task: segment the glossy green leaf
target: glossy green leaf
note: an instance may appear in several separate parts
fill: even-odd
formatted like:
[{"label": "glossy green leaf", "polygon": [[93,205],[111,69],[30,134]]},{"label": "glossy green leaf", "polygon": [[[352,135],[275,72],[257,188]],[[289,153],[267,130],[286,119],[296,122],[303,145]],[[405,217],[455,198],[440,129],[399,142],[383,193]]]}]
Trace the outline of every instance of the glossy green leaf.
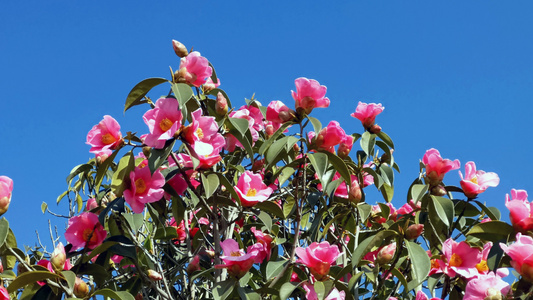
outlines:
[{"label": "glossy green leaf", "polygon": [[478,205],[492,221],[500,220],[501,214],[497,208],[491,207],[487,207],[482,203],[480,201],[474,200],[475,203],[478,204]]},{"label": "glossy green leaf", "polygon": [[231,279],[216,283],[213,288],[213,296],[215,300],[225,300],[232,292],[235,286],[235,280]]},{"label": "glossy green leaf", "polygon": [[391,186],[384,182],[380,189],[381,192],[385,200],[386,201],[390,203],[392,200],[394,193],[394,187]]},{"label": "glossy green leaf", "polygon": [[135,299],[133,295],[132,296],[129,292],[123,291],[114,291],[110,289],[104,288],[106,289],[100,289],[95,291],[93,295],[100,295],[111,298],[111,299],[120,300],[133,300]]},{"label": "glossy green leaf", "polygon": [[313,285],[313,287],[316,293],[317,297],[318,300],[323,300],[326,295],[326,288],[323,282],[319,281],[316,281]]},{"label": "glossy green leaf", "polygon": [[233,183],[232,185],[229,180],[222,174],[217,172],[218,173],[214,173],[219,177],[220,184],[224,186],[225,187],[227,191],[229,191],[233,199],[240,202],[240,199],[238,193],[235,191]]},{"label": "glossy green leaf", "polygon": [[120,160],[118,164],[117,170],[113,173],[111,187],[116,195],[119,197],[121,196],[125,188],[126,183],[129,179],[130,173],[134,170],[135,166],[134,156],[131,151],[125,154]]},{"label": "glossy green leaf", "polygon": [[474,225],[466,235],[469,236],[473,236],[482,240],[495,242],[496,243],[507,239],[510,234],[514,234],[514,230],[512,226],[504,222],[500,221],[488,221],[490,222],[481,223]]},{"label": "glossy green leaf", "polygon": [[379,172],[381,176],[384,180],[384,182],[390,186],[393,186],[394,184],[394,173],[392,168],[386,165],[381,165],[379,169]]},{"label": "glossy green leaf", "polygon": [[262,144],[259,150],[259,155],[264,155],[265,151],[267,151],[270,146],[277,140],[279,136],[281,136],[286,129],[294,123],[290,122],[285,122],[287,123],[282,124],[280,128],[269,138]]},{"label": "glossy green leaf", "polygon": [[116,149],[118,150],[113,151],[113,153],[98,166],[95,182],[95,186],[96,186],[95,190],[98,191],[100,190],[100,186],[102,182],[104,177],[107,173],[107,171],[110,166],[117,155],[119,153],[120,149]]},{"label": "glossy green leaf", "polygon": [[325,153],[328,157],[328,161],[341,176],[344,180],[348,187],[350,187],[352,182],[351,177],[350,171],[348,169],[344,161],[339,157],[333,153],[325,151],[321,153]]},{"label": "glossy green leaf", "polygon": [[1,220],[0,218],[0,247],[3,246],[8,236],[9,232],[9,222],[5,218],[4,216]]},{"label": "glossy green leaf", "polygon": [[360,242],[358,246],[353,253],[352,258],[352,264],[353,268],[357,268],[358,265],[362,258],[374,247],[381,246],[385,239],[398,235],[398,233],[394,231],[390,230],[382,230],[374,235],[367,238],[361,242]]},{"label": "glossy green leaf", "polygon": [[365,131],[362,136],[360,143],[362,150],[369,156],[374,156],[375,135],[367,131]]},{"label": "glossy green leaf", "polygon": [[168,158],[173,149],[175,143],[175,139],[171,141],[166,143],[164,148],[160,149],[153,148],[148,159],[148,165],[150,169],[151,174],[155,174],[153,173],[160,168],[164,163],[168,161]]},{"label": "glossy green leaf", "polygon": [[390,148],[395,149],[394,144],[392,140],[385,132],[381,131],[377,135],[381,140],[387,144]]},{"label": "glossy green leaf", "polygon": [[[172,86],[172,91],[174,94],[179,103],[180,110],[185,110],[186,112],[186,104],[194,95],[192,89],[188,84],[182,83],[173,83]],[[186,117],[188,113],[184,112],[184,117]]]},{"label": "glossy green leaf", "polygon": [[267,280],[269,280],[273,278],[278,276],[288,262],[287,260],[281,260],[279,261],[270,261],[267,263],[266,270],[266,276]]},{"label": "glossy green leaf", "polygon": [[447,224],[452,224],[453,222],[454,217],[455,213],[453,201],[447,198],[432,195],[431,198],[433,199],[440,204],[440,206],[444,212],[447,220]]},{"label": "glossy green leaf", "polygon": [[47,279],[63,279],[63,276],[47,271],[29,271],[19,275],[16,279],[11,282],[7,288],[8,292],[11,293],[29,284],[39,281],[43,281]]},{"label": "glossy green leaf", "polygon": [[439,201],[437,201],[435,196],[431,196],[428,206],[429,214],[430,219],[434,225],[439,223],[439,221],[443,223],[446,227],[449,227],[450,225],[449,219],[444,209]]},{"label": "glossy green leaf", "polygon": [[237,118],[230,118],[232,117],[228,118],[228,121],[232,128],[234,128],[239,132],[241,136],[244,136],[245,134],[249,129],[249,122],[247,119]]},{"label": "glossy green leaf", "polygon": [[307,156],[317,175],[322,184],[323,188],[327,187],[328,182],[326,181],[324,176],[329,165],[328,162],[328,157],[326,154],[322,153],[308,153],[308,155]]},{"label": "glossy green leaf", "polygon": [[424,282],[431,268],[431,263],[428,255],[422,247],[416,243],[408,241],[404,244],[406,245],[411,263],[411,270],[412,280],[409,284],[408,290],[410,290],[415,288]]},{"label": "glossy green leaf", "polygon": [[135,86],[129,93],[126,100],[125,104],[124,113],[133,106],[142,104],[147,102],[142,100],[145,95],[154,87],[165,82],[168,82],[168,80],[161,78],[149,78],[142,81]]},{"label": "glossy green leaf", "polygon": [[270,231],[272,230],[272,218],[266,212],[262,211],[260,211],[258,217],[263,223],[267,228],[269,232]]},{"label": "glossy green leaf", "polygon": [[321,131],[322,127],[322,126],[321,122],[317,119],[313,117],[309,116],[307,116],[307,117],[311,123],[314,129],[314,132],[317,134]]},{"label": "glossy green leaf", "polygon": [[372,207],[372,206],[366,203],[359,203],[357,206],[361,220],[359,221],[363,223],[367,220],[371,213]]},{"label": "glossy green leaf", "polygon": [[406,279],[404,275],[396,268],[392,268],[391,271],[392,275],[394,275],[405,288],[406,289],[408,289],[408,284]]},{"label": "glossy green leaf", "polygon": [[202,182],[205,192],[205,197],[207,198],[211,197],[218,188],[220,186],[220,182],[219,178],[216,174],[212,173],[205,176],[203,173],[201,174]]},{"label": "glossy green leaf", "polygon": [[74,272],[70,271],[66,270],[68,271],[62,271],[61,274],[65,279],[67,283],[69,290],[72,291],[74,290],[76,275]]},{"label": "glossy green leaf", "polygon": [[82,173],[84,173],[90,171],[93,167],[93,165],[89,164],[82,164],[73,168],[68,176],[67,175],[66,181],[69,185],[70,183],[70,181],[76,176]]},{"label": "glossy green leaf", "polygon": [[299,285],[299,283],[293,282],[285,282],[281,287],[279,291],[280,298],[281,300],[285,300],[288,299],[293,292]]},{"label": "glossy green leaf", "polygon": [[169,240],[178,238],[178,235],[175,227],[161,227],[156,229],[153,239],[163,240]]}]

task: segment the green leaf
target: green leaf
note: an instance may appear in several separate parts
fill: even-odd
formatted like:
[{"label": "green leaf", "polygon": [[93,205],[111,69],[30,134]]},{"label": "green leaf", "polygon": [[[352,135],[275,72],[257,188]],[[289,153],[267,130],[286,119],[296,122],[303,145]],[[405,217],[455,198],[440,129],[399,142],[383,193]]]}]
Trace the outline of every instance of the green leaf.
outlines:
[{"label": "green leaf", "polygon": [[422,201],[421,200],[424,195],[428,190],[429,189],[429,185],[423,184],[413,184],[410,189],[409,194],[410,192],[409,200],[412,199],[416,202]]},{"label": "green leaf", "polygon": [[178,238],[178,235],[175,227],[159,227],[161,228],[157,228],[153,238],[155,239],[162,240],[169,240]]},{"label": "green leaf", "polygon": [[249,129],[249,122],[247,119],[237,118],[233,118],[229,117],[228,120],[232,127],[236,129],[240,134],[242,136],[246,135],[245,134]]},{"label": "green leaf", "polygon": [[203,173],[201,174],[202,182],[205,192],[205,197],[207,198],[211,197],[218,188],[220,185],[220,181],[217,175],[217,174],[212,173],[207,176],[207,178]]},{"label": "green leaf", "polygon": [[126,100],[124,111],[125,112],[133,106],[142,104],[147,102],[142,100],[145,95],[154,87],[165,82],[168,82],[168,80],[161,78],[149,78],[142,81],[135,86],[129,93]]},{"label": "green leaf", "polygon": [[329,166],[328,161],[328,157],[326,154],[322,153],[308,153],[308,157],[318,177],[322,184],[324,190],[329,182],[325,182],[324,174],[325,174],[328,167]]},{"label": "green leaf", "polygon": [[392,200],[394,193],[394,187],[391,186],[386,183],[383,183],[380,189],[381,192],[385,200],[390,203]]},{"label": "green leaf", "polygon": [[229,181],[223,174],[216,172],[218,173],[214,173],[218,176],[221,186],[222,185],[227,189],[225,190],[229,191],[233,199],[240,202],[240,199],[238,194],[235,190],[234,187]]},{"label": "green leaf", "polygon": [[317,119],[313,117],[307,116],[307,117],[311,123],[314,129],[314,132],[318,135],[322,128],[322,126],[321,122]]},{"label": "green leaf", "polygon": [[285,204],[283,206],[283,211],[284,219],[288,218],[295,209],[296,201],[294,198],[295,197],[287,197]]},{"label": "green leaf", "polygon": [[391,271],[392,274],[396,277],[405,288],[406,289],[408,289],[408,285],[407,281],[405,277],[397,268],[393,268]]},{"label": "green leaf", "polygon": [[116,195],[119,197],[121,196],[125,188],[126,179],[130,179],[129,178],[130,173],[134,170],[135,166],[134,154],[130,150],[125,156],[120,159],[117,169],[113,174],[112,179],[111,187]]},{"label": "green leaf", "polygon": [[429,211],[429,215],[430,219],[434,225],[439,223],[437,222],[441,222],[448,228],[450,225],[449,219],[446,212],[439,201],[437,201],[435,196],[431,196],[428,207]]},{"label": "green leaf", "polygon": [[4,216],[1,220],[0,218],[0,247],[3,246],[8,236],[9,232],[9,222],[5,218]]},{"label": "green leaf", "polygon": [[291,150],[295,143],[296,143],[300,140],[293,136],[287,136],[278,140],[270,147],[266,153],[265,158],[268,163],[266,169],[270,169],[270,167],[274,165],[284,157],[282,156]]},{"label": "green leaf", "polygon": [[105,288],[107,289],[100,289],[96,291],[93,295],[100,295],[111,298],[111,299],[120,300],[133,300],[135,299],[133,295],[132,296],[129,292],[123,291],[115,291]]},{"label": "green leaf", "polygon": [[341,176],[344,180],[348,188],[351,186],[351,181],[352,183],[350,172],[347,167],[343,160],[335,154],[325,151],[321,153],[325,153],[328,157],[328,161]]},{"label": "green leaf", "polygon": [[232,106],[230,100],[230,99],[224,90],[217,88],[210,90],[208,94],[208,95],[212,95],[216,97],[219,91],[220,92],[221,92],[226,99],[228,104],[228,108],[231,108]]},{"label": "green leaf", "polygon": [[293,282],[285,282],[281,287],[279,291],[280,297],[281,300],[285,300],[288,299],[293,292],[299,285],[299,283]]},{"label": "green leaf", "polygon": [[[192,89],[188,84],[182,83],[173,83],[172,86],[172,91],[174,94],[179,103],[180,110],[184,111],[185,110],[186,112],[186,104],[194,95]],[[187,117],[188,113],[184,112],[184,117]]]},{"label": "green leaf", "polygon": [[424,282],[431,268],[431,263],[428,255],[424,249],[418,244],[413,242],[407,241],[405,245],[406,245],[411,263],[411,268],[412,280],[409,284],[408,290],[414,289],[418,286],[423,282]]},{"label": "green leaf", "polygon": [[488,221],[490,222],[480,223],[475,225],[466,235],[469,236],[473,236],[482,240],[489,241],[498,242],[502,240],[506,240],[510,234],[514,234],[514,230],[512,226],[504,222],[500,221]]},{"label": "green leaf", "polygon": [[313,287],[316,293],[317,297],[318,300],[323,300],[326,295],[326,288],[323,282],[319,281],[318,281],[313,284]]},{"label": "green leaf", "polygon": [[264,155],[265,151],[276,141],[279,136],[283,134],[283,133],[287,128],[293,124],[292,122],[286,122],[269,138],[262,144],[259,150],[259,154],[262,155]]},{"label": "green leaf", "polygon": [[70,271],[66,270],[68,271],[62,271],[61,273],[67,282],[68,287],[71,292],[72,290],[73,292],[75,283],[76,275],[74,272]]},{"label": "green leaf", "polygon": [[385,132],[382,131],[376,135],[391,148],[393,149],[395,148],[392,140]]},{"label": "green leaf", "polygon": [[496,208],[491,208],[487,207],[482,203],[479,201],[475,200],[474,202],[479,205],[479,206],[492,221],[495,221],[500,220],[500,215],[501,215],[498,209]]},{"label": "green leaf", "polygon": [[66,181],[69,185],[72,179],[79,174],[82,173],[90,171],[93,167],[93,165],[89,164],[82,164],[73,168],[68,176],[67,175]]},{"label": "green leaf", "polygon": [[95,182],[94,184],[96,185],[95,191],[99,191],[101,183],[102,183],[104,177],[107,173],[107,171],[109,167],[113,162],[113,161],[121,149],[117,149],[106,159],[104,161],[99,167],[98,165],[97,172]]},{"label": "green leaf", "polygon": [[385,239],[394,236],[398,235],[398,233],[394,231],[390,230],[383,230],[374,235],[367,238],[361,242],[360,242],[358,246],[353,253],[352,258],[352,267],[356,268],[363,257],[374,247],[381,246]]},{"label": "green leaf", "polygon": [[384,179],[385,183],[389,185],[390,186],[394,186],[394,173],[392,168],[386,165],[382,164],[379,169],[380,174],[383,179]]},{"label": "green leaf", "polygon": [[375,138],[376,136],[367,131],[365,131],[362,136],[360,143],[362,150],[369,156],[373,156],[374,152]]},{"label": "green leaf", "polygon": [[266,276],[267,280],[273,279],[273,278],[278,276],[280,272],[284,269],[285,265],[289,262],[286,260],[283,260],[279,261],[270,261],[267,263],[266,270]]},{"label": "green leaf", "polygon": [[372,208],[372,206],[366,203],[359,203],[357,206],[361,220],[359,220],[363,223],[366,222],[366,221],[370,215]]},{"label": "green leaf", "polygon": [[43,281],[47,279],[63,279],[63,276],[47,271],[29,271],[19,275],[7,288],[8,292],[12,293],[25,286],[32,283],[39,281]]},{"label": "green leaf", "polygon": [[248,300],[260,300],[261,298],[261,296],[257,293],[252,290],[248,287],[243,287],[242,283],[241,286],[237,288],[237,291],[241,299]]},{"label": "green leaf", "polygon": [[148,165],[152,174],[162,166],[167,160],[169,156],[173,149],[176,140],[172,140],[169,144],[168,140],[164,148],[160,149],[153,148],[148,159]]},{"label": "green leaf", "polygon": [[216,283],[214,287],[213,288],[213,296],[215,300],[225,300],[232,292],[235,286],[235,282],[233,279],[229,279],[224,281]]},{"label": "green leaf", "polygon": [[262,211],[261,211],[258,216],[258,217],[263,223],[267,228],[269,232],[270,231],[272,230],[272,219],[266,212]]},{"label": "green leaf", "polygon": [[446,223],[451,225],[453,223],[453,219],[455,214],[453,201],[447,198],[431,195],[432,199],[440,204],[446,216],[447,221],[448,222]]},{"label": "green leaf", "polygon": [[273,201],[264,201],[256,204],[254,207],[262,211],[268,212],[272,214],[281,219],[284,219],[284,213],[278,204]]},{"label": "green leaf", "polygon": [[[62,199],[63,198],[66,196],[69,191],[69,190],[66,191],[62,193],[62,194],[58,196],[56,201],[57,203],[58,205],[59,203]],[[43,212],[44,214],[44,211]]]},{"label": "green leaf", "polygon": [[218,80],[214,66],[210,63],[212,62],[208,62],[208,63],[212,70],[212,74],[210,78],[211,78],[212,82],[215,84],[217,84]]}]

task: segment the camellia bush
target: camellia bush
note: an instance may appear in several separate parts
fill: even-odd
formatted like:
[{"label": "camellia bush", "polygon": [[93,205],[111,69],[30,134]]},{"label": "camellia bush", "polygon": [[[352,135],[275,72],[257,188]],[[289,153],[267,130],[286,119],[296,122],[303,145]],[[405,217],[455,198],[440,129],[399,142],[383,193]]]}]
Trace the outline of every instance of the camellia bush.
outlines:
[{"label": "camellia bush", "polygon": [[[381,104],[359,102],[351,116],[355,118],[350,134],[335,121],[323,123],[313,117],[314,110],[327,109],[326,87],[311,78],[295,79],[294,104],[274,100],[265,107],[253,98],[239,104],[230,102],[211,63],[198,52],[189,53],[182,43],[173,40],[174,51],[182,60],[170,79],[150,78],[138,83],[127,96],[124,111],[138,105],[145,108],[146,134],[124,133],[115,119],[107,115],[88,132],[87,141],[94,158],[73,168],[67,178],[68,188],[57,200],[68,203],[68,224],[62,235],[67,244],[55,240],[53,253],[41,247],[20,249],[6,219],[0,219],[1,299],[365,299],[525,299],[533,296],[533,218],[526,190],[513,190],[503,200],[510,212],[511,225],[503,222],[499,210],[484,204],[481,195],[487,188],[497,186],[500,178],[495,173],[478,170],[474,162],[467,162],[460,173],[462,180],[451,185],[444,183],[446,172],[461,169],[460,161],[442,158],[438,150],[429,148],[421,158],[419,175],[400,199],[404,204],[396,209],[391,203],[399,167],[394,158],[395,143],[374,121],[384,108]],[[0,179],[0,208],[5,213],[11,199],[13,181],[3,175]],[[155,100],[147,95],[157,85],[168,85],[168,94]]]}]

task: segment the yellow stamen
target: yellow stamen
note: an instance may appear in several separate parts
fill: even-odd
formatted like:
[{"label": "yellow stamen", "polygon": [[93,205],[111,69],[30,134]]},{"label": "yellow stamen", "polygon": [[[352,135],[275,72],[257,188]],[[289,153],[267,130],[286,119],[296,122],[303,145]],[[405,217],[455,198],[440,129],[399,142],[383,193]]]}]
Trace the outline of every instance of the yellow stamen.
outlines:
[{"label": "yellow stamen", "polygon": [[483,273],[489,271],[489,269],[486,261],[484,260],[483,259],[480,263],[476,264],[476,269],[481,273]]},{"label": "yellow stamen", "polygon": [[238,251],[233,251],[235,252],[231,252],[230,255],[231,256],[239,257],[243,255]]},{"label": "yellow stamen", "polygon": [[199,139],[203,139],[204,135],[202,130],[203,129],[199,128],[196,130],[196,134]]},{"label": "yellow stamen", "polygon": [[470,181],[475,184],[478,184],[478,181],[477,176],[474,176]]},{"label": "yellow stamen", "polygon": [[107,145],[111,144],[117,141],[116,140],[111,134],[107,133],[103,135],[102,134],[101,140],[103,144]]},{"label": "yellow stamen", "polygon": [[248,190],[246,194],[246,196],[252,196],[250,197],[256,196],[257,192],[257,190],[252,188]]},{"label": "yellow stamen", "polygon": [[172,126],[173,124],[173,122],[167,118],[163,118],[165,119],[161,120],[159,125],[160,129],[164,132],[168,131]]},{"label": "yellow stamen", "polygon": [[141,178],[140,178],[135,181],[136,193],[136,194],[140,194],[144,193],[147,187],[146,186],[145,181]]},{"label": "yellow stamen", "polygon": [[462,265],[463,261],[459,255],[455,253],[454,253],[451,258],[449,262],[449,264],[450,266],[459,267]]},{"label": "yellow stamen", "polygon": [[432,261],[431,259],[431,268],[438,269],[440,268],[440,265],[437,259],[433,259]]}]

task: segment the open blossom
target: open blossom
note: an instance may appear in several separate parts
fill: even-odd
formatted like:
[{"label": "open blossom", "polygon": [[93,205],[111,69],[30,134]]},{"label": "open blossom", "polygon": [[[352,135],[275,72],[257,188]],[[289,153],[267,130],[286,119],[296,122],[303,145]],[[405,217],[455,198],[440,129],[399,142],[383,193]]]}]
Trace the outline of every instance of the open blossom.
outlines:
[{"label": "open blossom", "polygon": [[143,168],[136,167],[130,174],[130,187],[123,192],[125,200],[131,207],[134,213],[140,213],[143,211],[145,204],[155,202],[161,199],[164,195],[163,185],[165,184],[165,178],[158,169],[152,175],[148,167],[141,167]]},{"label": "open blossom", "polygon": [[[428,296],[422,291],[418,291],[416,294],[416,296],[415,300],[428,300]],[[431,298],[431,300],[440,300],[440,298],[439,298],[433,297],[435,298]]]},{"label": "open blossom", "polygon": [[345,132],[337,121],[332,121],[317,134],[314,140],[315,145],[320,149],[323,149],[330,152],[334,151],[333,147],[341,143],[346,136]]},{"label": "open blossom", "polygon": [[10,178],[6,176],[0,176],[0,215],[5,213],[8,210],[12,195],[13,185],[13,180]]},{"label": "open blossom", "polygon": [[463,300],[493,299],[503,299],[509,292],[511,287],[508,283],[501,279],[501,277],[491,271],[490,273],[472,279],[467,283]]},{"label": "open blossom", "polygon": [[157,100],[154,108],[148,111],[143,115],[143,119],[149,129],[150,133],[145,137],[144,142],[147,146],[158,148],[163,148],[166,141],[173,137],[175,133],[181,126],[181,121],[183,117],[181,112],[179,109],[179,104],[177,99],[173,98],[161,98]]},{"label": "open blossom", "polygon": [[91,145],[90,152],[97,154],[101,152],[109,153],[108,151],[116,149],[122,142],[122,135],[120,131],[120,126],[116,120],[109,115],[105,115],[102,121],[101,121],[90,130],[87,136],[86,140],[86,144]]},{"label": "open blossom", "polygon": [[489,172],[487,173],[481,170],[476,170],[475,162],[467,162],[465,165],[465,174],[464,179],[461,172],[459,171],[460,176],[462,180],[460,183],[463,190],[466,196],[470,198],[474,198],[479,194],[484,192],[488,187],[496,187],[499,183],[500,180],[497,174],[493,172]]},{"label": "open blossom", "polygon": [[524,235],[517,233],[516,238],[516,242],[508,246],[504,243],[500,243],[500,247],[511,259],[510,265],[526,280],[533,283],[533,240],[530,236]]},{"label": "open blossom", "polygon": [[195,50],[186,56],[181,58],[180,65],[179,76],[185,79],[187,83],[198,87],[206,82],[208,78],[212,76],[212,69],[209,65],[208,60],[204,57],[202,57],[200,53]]},{"label": "open blossom", "polygon": [[476,266],[481,262],[482,254],[477,248],[474,248],[464,241],[460,242],[457,242],[450,238],[443,243],[442,250],[443,254],[441,259],[432,260],[432,270],[430,274],[442,272],[451,277],[455,276],[457,274],[467,278],[471,278],[479,274]]},{"label": "open blossom", "polygon": [[522,232],[524,233],[530,230],[533,230],[533,205],[528,200],[528,195],[526,190],[520,190],[512,189],[510,197],[508,193],[506,196],[506,201],[505,205],[510,211],[510,219],[512,224],[516,231]]},{"label": "open blossom", "polygon": [[225,145],[225,139],[218,131],[219,128],[214,117],[208,116],[202,116],[202,111],[199,109],[191,113],[192,121],[183,131],[183,137],[192,147],[200,161],[199,168],[210,168],[221,160],[219,153]]},{"label": "open blossom", "polygon": [[107,235],[107,232],[99,222],[98,217],[96,214],[89,212],[85,212],[77,216],[71,217],[68,222],[68,226],[65,232],[66,241],[72,244],[72,251],[86,246],[91,249],[101,244]]},{"label": "open blossom", "polygon": [[317,280],[321,280],[325,279],[329,272],[331,266],[336,260],[340,256],[340,252],[338,246],[334,245],[330,245],[329,242],[325,241],[320,243],[314,242],[305,248],[299,247],[295,250],[299,258],[298,263],[304,264],[307,268],[308,267],[311,273]]},{"label": "open blossom", "polygon": [[272,245],[272,243],[273,239],[271,235],[263,233],[262,231],[258,230],[254,227],[253,226],[250,230],[254,235],[260,245],[263,247],[259,249],[260,254],[262,258],[261,261],[266,258],[268,260],[270,260]]},{"label": "open blossom", "polygon": [[263,181],[261,174],[255,174],[250,171],[245,171],[240,177],[236,186],[235,190],[238,194],[242,205],[245,207],[250,207],[260,202],[266,201],[269,198],[273,191],[272,188],[267,186]]},{"label": "open blossom", "polygon": [[330,105],[330,101],[325,95],[327,90],[326,86],[321,85],[318,81],[302,77],[295,80],[296,92],[292,91],[292,96],[296,102],[296,109],[300,108],[304,110],[308,115],[312,110],[314,108],[326,108]]},{"label": "open blossom", "polygon": [[[306,299],[309,300],[317,300],[319,299],[313,285],[308,281],[303,283],[302,287],[303,287],[306,293]],[[345,298],[345,293],[344,291],[340,291],[333,287],[327,296],[324,300],[344,300]]]},{"label": "open blossom", "polygon": [[443,179],[445,174],[450,171],[460,168],[460,164],[459,160],[452,161],[448,159],[443,159],[440,155],[439,151],[433,148],[426,151],[422,161],[425,165],[426,171],[426,176],[432,185],[437,185]]},{"label": "open blossom", "polygon": [[220,243],[220,245],[223,251],[223,255],[220,257],[224,263],[224,265],[215,265],[215,268],[221,269],[222,268],[227,268],[228,274],[237,278],[240,278],[246,274],[250,269],[253,265],[259,253],[259,251],[252,246],[248,247],[247,253],[240,249],[237,241],[230,239],[228,239]]},{"label": "open blossom", "polygon": [[376,116],[381,113],[384,109],[381,103],[379,104],[372,103],[368,104],[367,103],[359,102],[355,112],[351,114],[351,116],[360,120],[365,129],[369,129],[373,124],[374,126]]}]

